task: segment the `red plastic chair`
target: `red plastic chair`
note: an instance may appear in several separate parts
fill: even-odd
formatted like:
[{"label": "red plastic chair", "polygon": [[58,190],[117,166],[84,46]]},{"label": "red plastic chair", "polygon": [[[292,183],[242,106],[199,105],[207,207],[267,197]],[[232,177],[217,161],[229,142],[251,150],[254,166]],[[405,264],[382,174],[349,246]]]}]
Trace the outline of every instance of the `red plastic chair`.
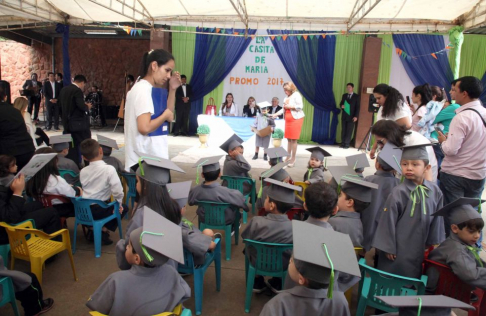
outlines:
[{"label": "red plastic chair", "polygon": [[[424,274],[429,269],[435,269],[439,271],[439,276],[436,289],[434,294],[447,296],[461,301],[467,304],[473,305],[476,309],[475,311],[469,310],[468,312],[468,316],[478,316],[486,314],[486,301],[484,293],[486,291],[479,289],[475,289],[475,287],[467,284],[454,274],[451,268],[447,266],[431,260],[426,259],[424,262]],[[471,302],[471,292],[477,295],[479,301]]]},{"label": "red plastic chair", "polygon": [[[293,208],[287,212],[288,219],[292,221],[293,219],[300,220],[302,221],[304,217],[305,210],[301,208]],[[295,215],[298,215],[296,219]]]},{"label": "red plastic chair", "polygon": [[[56,199],[61,201],[63,203],[72,203],[70,198],[65,196],[60,195],[44,194],[35,199],[42,203],[44,207],[53,207],[52,200]],[[62,228],[67,228],[66,221],[66,217],[61,217],[60,219]]]}]

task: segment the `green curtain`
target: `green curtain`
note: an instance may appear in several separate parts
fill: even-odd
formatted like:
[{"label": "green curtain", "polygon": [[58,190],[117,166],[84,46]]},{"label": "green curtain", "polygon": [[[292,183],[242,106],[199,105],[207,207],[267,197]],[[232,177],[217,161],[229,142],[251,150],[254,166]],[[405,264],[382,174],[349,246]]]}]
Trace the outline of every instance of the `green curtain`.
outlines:
[{"label": "green curtain", "polygon": [[298,143],[315,143],[311,141],[312,136],[313,122],[314,113],[314,109],[313,105],[308,102],[304,97],[303,100],[303,110],[305,114],[303,125],[301,130],[301,134]]},{"label": "green curtain", "polygon": [[383,44],[382,44],[380,60],[378,80],[377,84],[384,83],[389,85],[391,71],[391,67],[393,48],[393,38],[392,34],[381,34],[377,37],[382,39]]},{"label": "green curtain", "polygon": [[[187,76],[187,82],[190,83],[193,71],[195,50],[196,34],[192,33],[184,33],[172,32],[172,53],[175,59],[176,66],[175,70]],[[195,27],[176,26],[172,26],[171,29],[175,31],[196,31]]]},{"label": "green curtain", "polygon": [[208,103],[210,98],[212,97],[217,108],[216,114],[217,114],[222,104],[224,96],[223,95],[224,83],[224,79],[217,87],[204,97],[203,102],[203,112],[201,113],[205,114],[207,105]]},{"label": "green curtain", "polygon": [[[486,58],[483,53],[486,52],[486,35],[482,35],[464,34],[464,41],[462,45],[461,54],[459,77],[466,76],[474,76],[480,79],[482,78],[486,70]],[[448,59],[454,58],[452,50]]]},{"label": "green curtain", "polygon": [[[333,91],[337,106],[338,106],[343,94],[346,93],[346,83],[351,82],[355,84],[354,91],[359,92],[360,90],[359,84],[362,56],[363,46],[365,35],[336,35],[335,61],[334,70]],[[341,142],[341,120],[339,116],[339,121],[336,134],[336,142]]]}]

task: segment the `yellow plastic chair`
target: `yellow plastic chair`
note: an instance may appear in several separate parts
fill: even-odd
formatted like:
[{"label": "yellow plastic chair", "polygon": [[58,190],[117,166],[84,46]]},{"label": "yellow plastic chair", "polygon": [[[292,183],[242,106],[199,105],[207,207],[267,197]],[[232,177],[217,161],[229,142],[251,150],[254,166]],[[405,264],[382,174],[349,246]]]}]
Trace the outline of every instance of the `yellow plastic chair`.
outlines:
[{"label": "yellow plastic chair", "polygon": [[[172,312],[165,312],[158,314],[152,316],[173,316],[171,315],[180,316],[191,316],[192,314],[190,310],[188,309],[183,309],[182,304],[180,304],[176,306]],[[90,315],[95,316],[107,316],[104,314],[100,313],[96,311],[89,311]]]},{"label": "yellow plastic chair", "polygon": [[295,195],[299,196],[305,203],[305,194],[304,196],[305,191],[309,185],[310,184],[306,184],[308,183],[298,181],[294,181],[294,185],[296,186],[300,186],[302,189],[302,191],[301,192],[295,191]]},{"label": "yellow plastic chair", "polygon": [[[354,286],[350,288],[345,292],[345,296],[349,306],[351,305],[352,297],[352,291]],[[364,249],[361,247],[354,247],[356,255],[356,256],[360,255],[358,254]]]},{"label": "yellow plastic chair", "polygon": [[[5,228],[8,235],[11,251],[11,269],[14,270],[15,258],[31,262],[31,272],[36,275],[40,284],[42,284],[42,271],[46,260],[59,253],[66,250],[70,259],[74,277],[76,281],[78,280],[76,274],[73,257],[71,251],[71,245],[68,229],[63,229],[51,234],[47,234],[40,230],[34,229],[31,222],[27,221],[17,226],[13,226],[9,225],[4,222],[0,222],[0,226]],[[50,240],[58,236],[62,236],[62,242]]]}]

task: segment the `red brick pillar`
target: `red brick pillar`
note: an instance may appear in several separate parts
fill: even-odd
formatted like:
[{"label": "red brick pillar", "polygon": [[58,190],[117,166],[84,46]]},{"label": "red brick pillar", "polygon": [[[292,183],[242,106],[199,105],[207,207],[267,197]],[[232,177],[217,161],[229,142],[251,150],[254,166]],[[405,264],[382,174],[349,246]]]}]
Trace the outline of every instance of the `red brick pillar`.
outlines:
[{"label": "red brick pillar", "polygon": [[165,32],[161,31],[153,30],[150,35],[150,50],[155,49],[164,49],[170,52],[171,52],[170,41],[170,32]]}]

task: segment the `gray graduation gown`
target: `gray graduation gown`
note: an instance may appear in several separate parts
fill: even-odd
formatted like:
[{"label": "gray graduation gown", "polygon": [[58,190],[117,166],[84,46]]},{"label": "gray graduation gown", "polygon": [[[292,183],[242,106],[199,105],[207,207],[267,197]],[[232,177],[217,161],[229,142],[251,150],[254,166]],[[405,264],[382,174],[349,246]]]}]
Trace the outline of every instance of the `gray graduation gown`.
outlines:
[{"label": "gray graduation gown", "polygon": [[[216,182],[207,185],[204,183],[191,189],[188,198],[188,204],[192,206],[201,201],[228,203],[242,209],[248,213],[248,206],[245,202],[245,198],[240,191],[227,188]],[[225,210],[226,224],[230,224],[235,220],[236,214],[230,207]],[[200,222],[204,222],[204,209],[200,207],[197,210]]]},{"label": "gray graduation gown", "polygon": [[293,316],[297,315],[328,316],[350,316],[349,307],[343,292],[333,292],[333,299],[327,299],[327,289],[312,289],[301,286],[297,286],[291,289],[283,291],[266,303],[259,316]]},{"label": "gray graduation gown", "polygon": [[113,166],[119,174],[120,173],[126,172],[125,171],[124,165],[121,162],[120,160],[115,157],[109,156],[103,156],[102,160],[107,164]]},{"label": "gray graduation gown", "polygon": [[[251,170],[251,166],[245,159],[242,155],[238,155],[234,160],[230,155],[226,155],[224,164],[223,169],[223,175],[241,177],[251,177],[248,172]],[[243,185],[244,191],[245,196],[250,192],[251,187],[247,182]],[[222,183],[223,186],[227,186],[227,182],[224,180]]]},{"label": "gray graduation gown", "polygon": [[368,176],[363,180],[374,183],[379,185],[379,188],[375,190],[371,190],[372,198],[369,207],[361,212],[361,220],[363,227],[363,235],[364,239],[362,245],[366,251],[370,251],[378,220],[378,216],[384,208],[385,203],[393,188],[399,185],[400,181],[389,172],[378,170],[374,175]]},{"label": "gray graduation gown", "polygon": [[205,235],[196,227],[194,225],[191,227],[184,222],[181,222],[182,234],[183,245],[187,250],[193,254],[194,262],[195,265],[202,265],[205,260],[205,256],[211,244],[212,238],[209,236]]},{"label": "gray graduation gown", "polygon": [[[4,266],[4,260],[1,255],[0,258],[0,279],[4,277],[8,277],[12,280],[15,292],[19,292],[24,290],[29,286],[30,286],[32,282],[32,277],[27,274],[21,271],[9,270]],[[3,290],[4,289],[0,288],[0,300],[2,300],[3,296]]]},{"label": "gray graduation gown", "polygon": [[[378,257],[378,269],[391,273],[407,277],[419,278],[421,274],[421,267],[424,257],[424,253],[426,246],[442,243],[445,237],[443,217],[431,215],[443,207],[443,196],[438,186],[431,182],[425,180],[424,184],[428,189],[428,197],[423,201],[421,197],[417,200],[413,216],[411,216],[412,202],[410,192],[416,188],[416,184],[406,178],[403,183],[393,189],[385,204],[385,208],[381,213],[372,245],[379,250]],[[395,254],[397,258],[393,261],[386,258],[386,253]],[[426,207],[426,215],[423,211],[423,202]]]},{"label": "gray graduation gown", "polygon": [[[253,126],[258,130],[264,129],[265,128],[269,126],[271,127],[275,127],[275,124],[274,119],[271,118],[260,114],[257,114],[255,121]],[[255,146],[258,147],[262,147],[266,150],[269,146],[271,135],[271,134],[264,137],[259,137],[261,136],[256,135]]]},{"label": "gray graduation gown", "polygon": [[130,270],[124,271],[119,271],[112,274],[105,280],[91,296],[86,304],[91,309],[107,315],[138,315],[142,316],[158,314],[167,311],[172,311],[177,305],[186,300],[191,296],[191,290],[187,283],[183,280],[172,266],[166,264],[161,266],[152,268],[148,268],[140,266],[132,266]]},{"label": "gray graduation gown", "polygon": [[69,175],[66,176],[65,179],[68,184],[72,185],[78,182],[79,182],[79,175],[80,171],[79,168],[73,160],[69,159],[64,156],[60,154],[57,155],[58,161],[58,169],[69,170],[71,170],[77,174],[78,174],[78,177],[74,177],[74,178]]},{"label": "gray graduation gown", "polygon": [[311,184],[320,182],[324,182],[325,180],[323,167],[318,167],[320,168],[312,168],[312,172],[310,178],[309,177],[309,173],[308,168],[304,175],[303,179],[304,183],[305,181],[309,181]]},{"label": "gray graduation gown", "polygon": [[[452,233],[439,247],[438,247],[430,252],[428,259],[449,266],[458,277],[467,284],[486,290],[486,264],[483,260],[483,267],[481,267],[479,263],[475,258],[471,251],[467,249],[467,245],[458,238],[456,234]],[[427,287],[427,291],[434,291],[436,287],[439,276],[437,270],[431,268],[425,273],[429,276]]]},{"label": "gray graduation gown", "polygon": [[328,222],[334,229],[336,231],[349,235],[354,247],[362,247],[363,239],[363,230],[360,213],[355,212],[338,211],[337,214],[330,218]]}]

